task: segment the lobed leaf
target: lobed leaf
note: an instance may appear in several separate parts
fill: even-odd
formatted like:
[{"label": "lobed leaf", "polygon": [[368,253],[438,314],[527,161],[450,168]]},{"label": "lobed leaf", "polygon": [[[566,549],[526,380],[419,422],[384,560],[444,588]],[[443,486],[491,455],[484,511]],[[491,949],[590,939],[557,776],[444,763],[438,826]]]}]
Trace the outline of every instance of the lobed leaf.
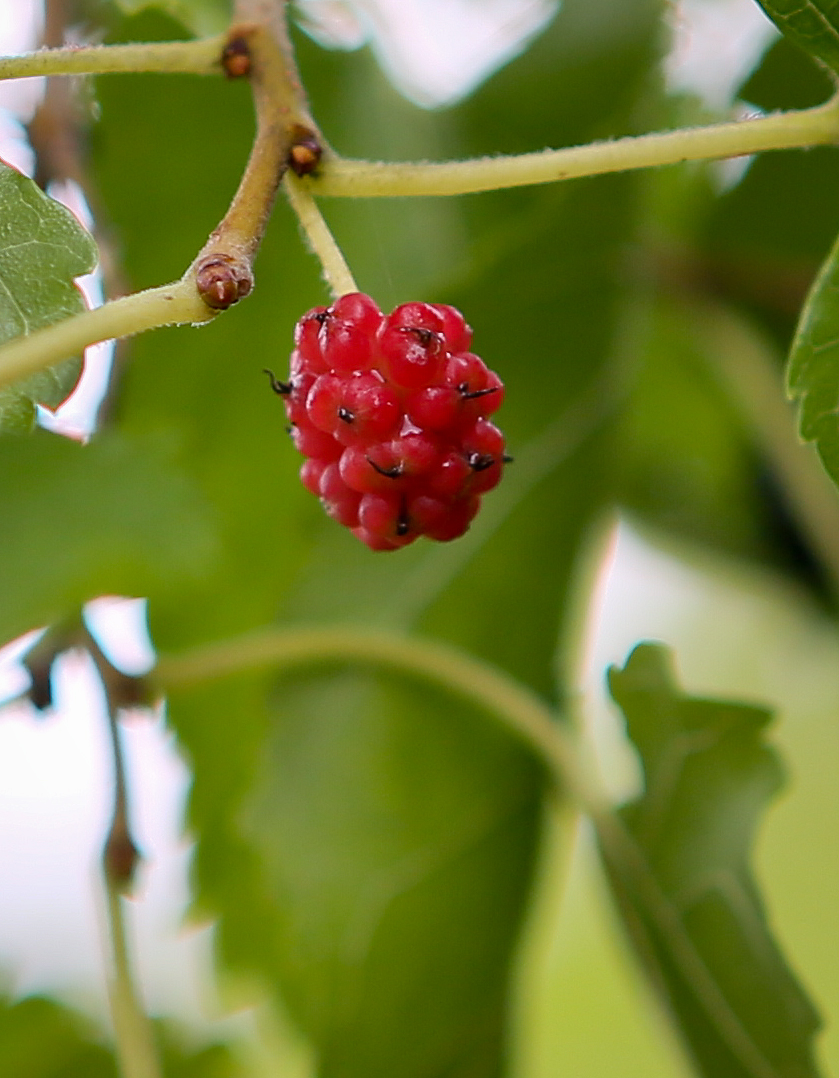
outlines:
[{"label": "lobed leaf", "polygon": [[[69,210],[45,194],[34,182],[10,166],[0,161],[0,343],[31,332],[83,310],[85,302],[73,279],[93,270],[98,259],[94,240]],[[69,395],[78,379],[81,369],[81,359],[71,359],[0,390],[0,433],[21,433],[34,429],[37,403],[54,409]]]},{"label": "lobed leaf", "polygon": [[834,72],[839,72],[839,4],[834,0],[768,0],[758,0],[761,7],[784,35],[806,52],[823,63]]},{"label": "lobed leaf", "polygon": [[758,817],[783,783],[777,756],[762,738],[771,714],[754,706],[688,696],[676,685],[669,653],[660,645],[643,644],[633,651],[624,668],[609,670],[609,690],[626,717],[628,733],[640,755],[644,778],[644,794],[622,810],[622,817],[641,857],[636,860],[604,844],[604,856],[615,893],[635,944],[671,1010],[701,1073],[709,1078],[803,1078],[816,1075],[812,1040],[820,1023],[817,1014],[788,967],[771,932],[749,861]]}]

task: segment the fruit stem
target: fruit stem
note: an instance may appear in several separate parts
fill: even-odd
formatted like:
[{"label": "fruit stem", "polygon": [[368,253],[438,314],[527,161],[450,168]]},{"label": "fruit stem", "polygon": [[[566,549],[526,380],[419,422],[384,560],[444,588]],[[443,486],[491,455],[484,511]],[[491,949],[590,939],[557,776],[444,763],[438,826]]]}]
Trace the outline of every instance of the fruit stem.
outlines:
[{"label": "fruit stem", "polygon": [[307,182],[288,172],[283,179],[284,190],[313,252],[322,264],[324,276],[335,298],[358,291],[356,283],[343,255],[328,226],[312,194]]},{"label": "fruit stem", "polygon": [[832,144],[839,138],[839,94],[820,106],[745,120],[624,138],[565,148],[524,154],[438,163],[390,163],[345,159],[327,154],[312,184],[317,195],[353,197],[431,196],[451,195],[554,182],[573,178],[680,163],[685,161],[735,157],[764,151]]},{"label": "fruit stem", "polygon": [[180,42],[162,42],[116,45],[74,46],[42,50],[12,57],[0,57],[0,80],[36,76],[42,76],[141,72],[200,74],[221,74],[220,62],[227,35],[223,34],[204,39]]}]

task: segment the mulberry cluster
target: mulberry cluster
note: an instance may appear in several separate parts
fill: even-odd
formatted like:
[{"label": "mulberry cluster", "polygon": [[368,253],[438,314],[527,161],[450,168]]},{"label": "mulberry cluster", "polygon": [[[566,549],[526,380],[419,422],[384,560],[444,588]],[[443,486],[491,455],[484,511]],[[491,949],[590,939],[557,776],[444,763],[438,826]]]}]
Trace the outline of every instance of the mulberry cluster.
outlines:
[{"label": "mulberry cluster", "polygon": [[386,317],[368,295],[353,293],[341,296],[332,307],[310,309],[297,324],[288,382],[280,382],[271,375],[273,389],[283,396],[295,446],[307,458],[300,470],[302,483],[320,499],[327,513],[373,550],[391,550],[406,546],[422,535],[441,542],[455,539],[466,531],[479,508],[481,496],[499,483],[506,458],[504,436],[488,418],[503,403],[504,384],[470,349],[472,333],[459,311],[447,305],[412,302],[398,306]]}]

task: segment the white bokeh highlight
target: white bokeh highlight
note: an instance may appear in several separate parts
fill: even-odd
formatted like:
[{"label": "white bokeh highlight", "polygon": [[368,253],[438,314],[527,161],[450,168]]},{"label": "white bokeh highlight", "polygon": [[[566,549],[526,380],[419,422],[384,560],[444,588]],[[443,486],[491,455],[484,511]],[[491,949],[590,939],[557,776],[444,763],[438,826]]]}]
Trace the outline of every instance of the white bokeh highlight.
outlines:
[{"label": "white bokeh highlight", "polygon": [[297,5],[320,39],[345,48],[354,48],[368,41],[391,81],[405,96],[426,107],[449,106],[465,96],[495,70],[520,52],[558,10],[556,0],[427,0],[345,0],[301,0]]}]

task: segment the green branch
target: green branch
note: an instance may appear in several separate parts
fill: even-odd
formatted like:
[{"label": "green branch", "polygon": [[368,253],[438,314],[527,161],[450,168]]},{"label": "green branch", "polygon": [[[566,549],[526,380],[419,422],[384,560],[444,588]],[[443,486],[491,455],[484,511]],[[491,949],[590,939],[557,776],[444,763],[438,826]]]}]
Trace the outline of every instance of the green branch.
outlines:
[{"label": "green branch", "polygon": [[194,278],[186,277],[180,281],[124,297],[66,319],[26,336],[16,338],[0,347],[0,386],[10,384],[39,370],[79,353],[89,345],[113,338],[124,337],[166,325],[207,322],[217,313],[208,307],[197,291]]},{"label": "green branch", "polygon": [[169,691],[248,671],[270,669],[280,672],[302,666],[347,662],[384,666],[428,680],[495,715],[530,746],[564,785],[577,785],[575,757],[568,734],[560,736],[553,711],[539,697],[495,668],[448,645],[350,626],[345,628],[270,629],[213,645],[207,645],[178,656],[160,656],[152,676],[162,690]]},{"label": "green branch", "polygon": [[[226,213],[182,280],[120,298],[0,346],[0,387],[81,352],[88,345],[173,324],[203,324],[250,292],[253,282],[252,266],[283,174],[296,127],[313,125],[294,67],[289,68],[288,45],[284,29],[273,5],[264,14],[266,23],[240,27],[238,41],[246,51],[257,116],[257,135],[239,186]],[[185,47],[199,44],[219,60],[222,45],[229,36],[205,42],[185,43]],[[180,45],[171,46],[174,58]],[[157,46],[136,46],[142,50]]]},{"label": "green branch", "polygon": [[108,991],[118,1059],[122,1078],[163,1078],[153,1028],[134,977],[124,914],[124,902],[132,883],[139,856],[129,825],[129,793],[122,739],[118,718],[118,711],[127,685],[133,689],[137,684],[113,667],[91,634],[85,632],[88,651],[96,666],[104,691],[114,779],[114,801],[111,821],[103,851],[102,864],[104,877],[110,964]]},{"label": "green branch", "polygon": [[95,74],[137,72],[201,74],[219,74],[221,70],[221,55],[228,35],[192,41],[98,46],[75,46],[41,50],[14,57],[0,57],[0,80],[36,76]]},{"label": "green branch", "polygon": [[379,163],[325,156],[321,173],[311,179],[312,190],[316,195],[352,197],[437,196],[468,193],[554,182],[573,178],[701,160],[741,156],[758,152],[835,143],[839,137],[839,97],[815,108],[728,123],[620,139],[555,150],[442,163]]},{"label": "green branch", "polygon": [[122,1078],[163,1078],[150,1024],[134,988],[123,913],[123,898],[117,885],[109,878],[106,883],[107,917],[112,954],[113,970],[109,991],[109,997]]}]

